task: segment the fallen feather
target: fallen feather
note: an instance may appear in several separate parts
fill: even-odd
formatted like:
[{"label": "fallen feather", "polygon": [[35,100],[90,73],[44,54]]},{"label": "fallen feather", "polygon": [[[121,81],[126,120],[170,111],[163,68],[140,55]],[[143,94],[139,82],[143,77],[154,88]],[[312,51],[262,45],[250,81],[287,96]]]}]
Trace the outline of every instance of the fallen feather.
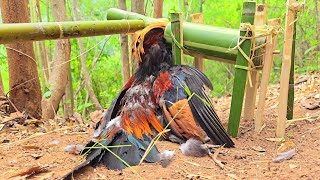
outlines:
[{"label": "fallen feather", "polygon": [[272,160],[272,162],[277,163],[279,163],[285,160],[288,160],[292,158],[296,153],[296,149],[295,148],[290,150],[289,150],[285,152],[278,153],[278,156]]},{"label": "fallen feather", "polygon": [[175,151],[169,150],[164,150],[164,151],[160,153],[160,159],[161,163],[160,161],[161,166],[165,168],[166,167],[171,163],[174,157],[175,153]]},{"label": "fallen feather", "polygon": [[69,145],[68,144],[65,148],[65,152],[66,151],[72,154],[79,154],[84,148],[84,146],[80,144],[75,145],[73,144]]},{"label": "fallen feather", "polygon": [[49,143],[51,145],[57,145],[61,142],[58,140],[54,140]]}]

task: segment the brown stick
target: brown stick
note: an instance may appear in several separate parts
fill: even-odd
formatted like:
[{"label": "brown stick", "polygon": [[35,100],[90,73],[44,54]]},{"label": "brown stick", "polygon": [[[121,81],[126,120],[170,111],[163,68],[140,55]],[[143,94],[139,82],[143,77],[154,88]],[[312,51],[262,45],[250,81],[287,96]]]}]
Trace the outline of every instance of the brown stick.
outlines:
[{"label": "brown stick", "polygon": [[[255,124],[255,131],[259,133],[262,129],[264,125],[264,117],[265,103],[268,86],[271,71],[274,58],[274,56],[273,52],[276,48],[278,41],[278,35],[275,35],[273,38],[271,34],[270,36],[267,37],[267,42],[271,42],[266,45],[265,50],[266,50],[264,58],[264,63],[260,88],[259,100],[258,102],[256,115]],[[268,21],[268,25],[272,26],[276,26],[280,25],[280,23],[281,19],[272,19]]]},{"label": "brown stick", "polygon": [[289,81],[290,72],[291,64],[291,57],[293,38],[293,33],[295,17],[295,10],[291,8],[292,4],[296,2],[296,0],[287,0],[286,24],[284,38],[283,55],[281,72],[280,83],[279,108],[278,111],[277,128],[276,133],[277,137],[282,138],[284,137],[285,133],[285,128],[286,120],[288,95]]},{"label": "brown stick", "polygon": [[[121,53],[122,71],[122,78],[123,76],[122,82],[124,86],[130,78],[130,72],[129,55],[128,38],[128,36],[124,34],[122,34],[120,35]],[[119,0],[119,8],[123,10],[126,10],[126,0]]]},{"label": "brown stick", "polygon": [[5,96],[4,89],[4,85],[3,84],[1,72],[0,73],[0,96]]},{"label": "brown stick", "polygon": [[[96,110],[101,110],[102,108],[102,107],[99,102],[95,94],[94,95],[94,91],[90,81],[90,76],[86,66],[86,55],[84,52],[84,46],[83,42],[79,37],[78,42],[78,43],[80,51],[81,57],[80,55],[81,63],[81,68],[84,78],[85,83],[88,91],[88,93],[94,106]],[[72,1],[73,5],[74,19],[75,21],[79,20],[79,17],[77,11],[77,7],[76,0],[74,0]]]},{"label": "brown stick", "polygon": [[[131,0],[131,11],[134,12],[144,15],[145,11],[144,13],[144,0]],[[133,75],[139,66],[138,60],[131,59],[132,67],[132,73]]]},{"label": "brown stick", "polygon": [[154,17],[157,18],[162,18],[163,6],[163,0],[154,0]]}]

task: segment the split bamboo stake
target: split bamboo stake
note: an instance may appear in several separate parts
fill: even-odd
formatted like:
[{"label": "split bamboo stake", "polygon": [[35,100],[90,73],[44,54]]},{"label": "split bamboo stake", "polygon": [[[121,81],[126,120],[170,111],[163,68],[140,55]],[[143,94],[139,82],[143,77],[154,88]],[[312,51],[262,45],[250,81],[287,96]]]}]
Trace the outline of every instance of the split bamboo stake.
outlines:
[{"label": "split bamboo stake", "polygon": [[295,16],[295,12],[294,8],[291,8],[294,3],[296,3],[296,0],[288,0],[287,2],[286,21],[284,39],[283,54],[282,65],[280,81],[280,89],[279,106],[278,113],[277,126],[276,133],[277,137],[282,138],[284,137],[285,133],[285,126],[287,118],[286,119],[287,109],[288,94],[289,84],[289,80],[291,64],[292,45],[293,41],[293,35]]},{"label": "split bamboo stake", "polygon": [[173,36],[172,38],[175,38],[176,42],[173,42],[172,45],[173,56],[174,64],[182,64],[183,60],[183,42],[182,17],[182,13],[171,13],[171,25],[172,29],[171,29]]},{"label": "split bamboo stake", "polygon": [[[194,66],[198,69],[203,72],[205,71],[204,62],[203,56],[199,55],[195,55],[194,58]],[[201,13],[195,13],[197,14],[192,14],[190,15],[192,19],[193,24],[194,23],[203,24],[203,14]]]},{"label": "split bamboo stake", "polygon": [[[257,70],[253,70],[247,75],[251,77],[252,82],[251,86],[248,80],[247,82],[246,89],[246,93],[244,109],[244,119],[249,120],[253,120],[254,118],[254,114],[256,98],[257,91],[259,78],[259,73]],[[266,22],[267,8],[265,4],[258,4],[256,7],[256,12],[255,16],[254,23],[255,26],[259,26],[266,25]],[[265,43],[265,38],[263,37],[261,38],[257,38],[256,41],[260,43]],[[257,50],[261,53],[258,54],[262,54],[262,49]]]},{"label": "split bamboo stake", "polygon": [[[230,112],[228,128],[228,133],[233,137],[237,137],[238,133],[242,109],[244,96],[245,87],[247,76],[247,69],[243,69],[248,67],[248,61],[245,56],[249,57],[251,53],[252,37],[252,30],[249,34],[249,31],[244,29],[240,31],[240,37],[242,37],[239,42],[243,41],[239,46],[238,50],[239,50],[236,61],[236,67],[240,67],[235,69],[235,76],[232,96]],[[249,2],[244,2],[241,23],[247,23],[254,24],[254,18],[256,6],[256,2],[252,1],[247,1]],[[239,68],[243,66],[245,68]]]},{"label": "split bamboo stake", "polygon": [[[278,40],[278,36],[276,33],[275,36],[269,35],[267,38],[267,42],[269,42],[266,46],[265,48],[266,50],[264,58],[264,62],[261,81],[260,88],[259,98],[258,102],[256,115],[255,122],[255,131],[259,133],[260,133],[264,126],[264,117],[265,103],[268,85],[273,62],[274,58],[274,54],[272,53],[275,51],[277,44]],[[268,21],[268,25],[271,26],[279,26],[281,21],[281,19],[272,19]]]}]

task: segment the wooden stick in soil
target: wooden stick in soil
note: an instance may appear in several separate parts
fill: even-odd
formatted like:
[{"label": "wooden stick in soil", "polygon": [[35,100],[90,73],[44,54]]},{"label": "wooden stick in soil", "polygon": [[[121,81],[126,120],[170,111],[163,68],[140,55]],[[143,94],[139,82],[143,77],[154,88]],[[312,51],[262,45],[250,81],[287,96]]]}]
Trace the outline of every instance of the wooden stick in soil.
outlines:
[{"label": "wooden stick in soil", "polygon": [[[200,55],[198,55],[194,57],[194,66],[198,69],[203,72],[205,71],[204,62],[204,60],[202,56]],[[192,19],[192,22],[195,23],[203,24],[203,15],[202,13],[198,13],[196,14],[192,14],[190,15]]]},{"label": "wooden stick in soil", "polygon": [[[255,70],[252,70],[247,76],[251,76],[252,84],[250,85],[249,81],[247,81],[246,90],[245,100],[244,111],[243,116],[244,114],[244,119],[249,120],[251,120],[250,121],[254,119],[254,115],[256,99],[257,92],[259,79],[259,71]],[[261,26],[266,24],[267,7],[263,4],[258,4],[256,7],[256,11],[254,23],[255,26]],[[257,37],[256,42],[261,43],[259,42],[264,43],[265,39],[263,36],[262,38],[258,38]],[[262,49],[257,49],[258,54],[263,54]]]},{"label": "wooden stick in soil", "polygon": [[5,96],[4,89],[4,85],[3,84],[1,72],[0,73],[0,96]]},{"label": "wooden stick in soil", "polygon": [[[275,50],[277,45],[278,39],[278,35],[275,35],[273,38],[270,34],[267,38],[268,43],[265,48],[266,50],[264,58],[264,63],[261,80],[259,97],[255,121],[255,131],[259,133],[262,129],[264,125],[264,114],[266,97],[270,75],[274,58],[274,54],[273,53]],[[268,25],[271,26],[279,26],[281,21],[281,19],[272,19],[268,21]],[[273,40],[270,43],[269,41]]]},{"label": "wooden stick in soil", "polygon": [[[235,76],[233,88],[232,98],[230,112],[228,128],[228,132],[232,137],[236,137],[238,134],[239,125],[241,116],[245,88],[247,76],[247,71],[246,69],[236,68],[235,71]],[[256,2],[252,1],[248,1],[250,2],[244,2],[241,22],[243,23],[247,23],[254,24],[254,18],[256,6]],[[251,39],[246,39],[239,47],[244,51],[246,55],[250,57],[251,47]],[[248,62],[241,52],[239,51],[237,56],[236,63],[237,66],[246,67],[248,67]],[[246,31],[240,31],[240,37],[244,37],[247,33]],[[248,33],[248,36],[252,36],[252,33]]]},{"label": "wooden stick in soil", "polygon": [[295,16],[295,10],[291,8],[292,4],[296,2],[296,0],[288,0],[287,3],[286,19],[285,26],[284,42],[283,51],[283,55],[281,72],[280,83],[279,107],[278,112],[277,126],[276,133],[277,137],[282,138],[284,137],[285,133],[286,116],[287,112],[288,93],[291,63],[292,46],[293,40],[293,35]]},{"label": "wooden stick in soil", "polygon": [[[122,75],[123,79],[122,80],[122,84],[125,85],[129,79],[130,77],[130,72],[129,55],[128,38],[129,37],[125,34],[121,34],[120,37],[121,53],[122,71]],[[123,10],[126,10],[126,0],[119,0],[119,8]]]},{"label": "wooden stick in soil", "polygon": [[[286,116],[288,120],[294,119],[293,118],[294,100],[294,67],[295,51],[296,33],[296,22],[294,22],[293,39],[292,47],[291,60],[290,76],[289,81],[288,101],[287,110],[287,116]],[[295,20],[297,18],[296,14],[295,16]]]}]

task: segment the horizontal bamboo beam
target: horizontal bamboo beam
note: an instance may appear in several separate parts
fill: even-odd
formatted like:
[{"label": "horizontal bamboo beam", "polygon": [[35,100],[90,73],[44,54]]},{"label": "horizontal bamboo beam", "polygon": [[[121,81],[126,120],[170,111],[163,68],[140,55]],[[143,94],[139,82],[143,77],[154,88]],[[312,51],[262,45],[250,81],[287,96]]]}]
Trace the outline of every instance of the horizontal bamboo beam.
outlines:
[{"label": "horizontal bamboo beam", "polygon": [[139,30],[143,29],[145,26],[145,22],[142,20],[115,20],[113,21],[86,21],[64,22],[57,22],[35,23],[25,23],[3,24],[0,25],[0,44],[5,44],[14,43],[20,41],[34,41],[49,40],[71,38],[75,38],[84,37],[105,35],[125,33],[132,33]]},{"label": "horizontal bamboo beam", "polygon": [[152,18],[136,13],[122,10],[121,9],[113,8],[109,8],[107,12],[107,19],[110,20],[124,20],[122,19],[131,20],[141,20],[145,21],[146,25],[147,25],[154,22],[169,22],[167,19],[161,18],[160,19]]},{"label": "horizontal bamboo beam", "polygon": [[[184,47],[188,52],[184,51],[185,54],[193,55],[195,51],[196,52],[205,56],[215,58],[224,59],[235,62],[238,50],[229,50],[237,45],[239,37],[239,30],[235,29],[225,28],[192,23],[183,22],[183,41]],[[140,19],[145,20],[146,24],[158,21],[167,21],[164,19],[157,19],[151,18],[135,13],[129,12],[114,8],[110,8],[107,13],[107,20],[119,20],[123,19],[134,20]],[[169,23],[165,31],[165,37],[168,42],[172,43],[171,24]]]}]

